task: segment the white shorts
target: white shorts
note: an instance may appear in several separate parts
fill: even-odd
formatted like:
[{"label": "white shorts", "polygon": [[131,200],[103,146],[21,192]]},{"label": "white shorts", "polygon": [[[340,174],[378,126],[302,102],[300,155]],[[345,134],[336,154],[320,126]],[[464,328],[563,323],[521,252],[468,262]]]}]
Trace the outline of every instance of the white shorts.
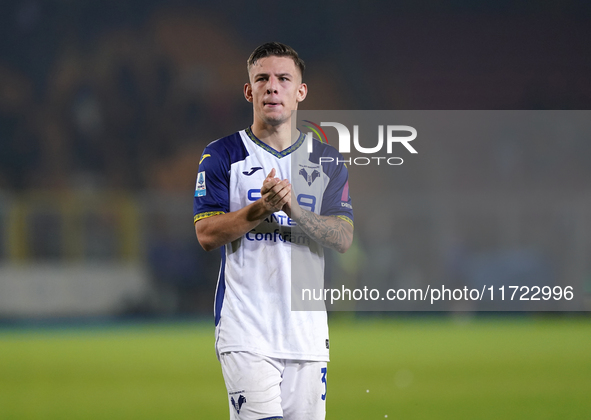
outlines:
[{"label": "white shorts", "polygon": [[231,420],[270,420],[274,419],[297,420],[324,420],[326,411],[326,382],[327,362],[275,359],[247,352],[230,352],[219,355],[228,395]]}]

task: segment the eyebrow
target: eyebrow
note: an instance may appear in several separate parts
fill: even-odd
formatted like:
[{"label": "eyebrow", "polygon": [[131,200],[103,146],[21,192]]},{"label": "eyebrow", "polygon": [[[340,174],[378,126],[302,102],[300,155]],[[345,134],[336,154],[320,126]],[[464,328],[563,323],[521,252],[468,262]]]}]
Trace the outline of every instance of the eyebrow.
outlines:
[{"label": "eyebrow", "polygon": [[[286,76],[293,77],[291,73],[283,72],[285,73],[282,73],[274,74],[278,77]],[[253,76],[255,79],[262,76],[269,76],[269,73],[258,73]]]}]

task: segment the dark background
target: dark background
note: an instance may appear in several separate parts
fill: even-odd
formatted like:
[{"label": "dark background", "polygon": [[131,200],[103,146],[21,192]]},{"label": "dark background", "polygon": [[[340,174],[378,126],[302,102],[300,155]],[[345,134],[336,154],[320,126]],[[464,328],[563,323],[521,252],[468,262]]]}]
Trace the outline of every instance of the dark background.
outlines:
[{"label": "dark background", "polygon": [[[217,270],[217,253],[205,254],[197,244],[191,224],[191,201],[198,161],[205,144],[250,124],[253,112],[241,93],[247,79],[246,58],[260,43],[276,40],[293,46],[308,65],[305,80],[311,90],[303,109],[500,110],[590,109],[591,101],[591,65],[590,42],[591,4],[584,1],[475,2],[459,1],[440,3],[419,1],[385,2],[262,2],[118,1],[64,1],[7,0],[0,7],[0,264],[28,266],[47,263],[60,268],[70,264],[129,263],[145,269],[153,292],[151,297],[132,295],[119,313],[210,313]],[[570,147],[553,171],[562,178],[554,190],[575,181],[577,195],[587,190],[587,171],[566,170],[585,166],[590,150],[580,140]],[[482,177],[479,168],[496,165],[490,138],[471,144],[474,172],[462,174],[462,181]],[[533,143],[528,163],[552,160],[559,146],[543,140]],[[508,184],[518,183],[524,192],[545,185],[527,181],[532,173],[511,172]],[[505,149],[511,162],[521,151],[508,145]],[[114,193],[126,198],[118,201],[109,196]],[[46,315],[72,315],[56,311]],[[2,311],[5,317],[15,316],[9,311]]]}]

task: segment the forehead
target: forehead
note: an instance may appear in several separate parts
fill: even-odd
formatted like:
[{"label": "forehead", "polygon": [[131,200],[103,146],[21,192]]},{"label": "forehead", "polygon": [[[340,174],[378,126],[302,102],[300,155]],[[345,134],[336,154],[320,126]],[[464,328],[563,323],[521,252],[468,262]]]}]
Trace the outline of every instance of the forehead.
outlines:
[{"label": "forehead", "polygon": [[293,59],[289,57],[270,56],[259,59],[253,64],[249,70],[249,75],[251,76],[262,73],[269,74],[283,74],[287,73],[293,76],[299,75],[299,72]]}]

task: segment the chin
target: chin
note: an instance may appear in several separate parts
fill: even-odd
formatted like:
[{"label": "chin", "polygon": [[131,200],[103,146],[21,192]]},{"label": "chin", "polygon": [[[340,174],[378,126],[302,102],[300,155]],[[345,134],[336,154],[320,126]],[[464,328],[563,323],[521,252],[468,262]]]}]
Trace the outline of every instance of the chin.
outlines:
[{"label": "chin", "polygon": [[265,115],[263,119],[264,122],[269,125],[274,126],[280,125],[284,123],[290,119],[290,116],[285,117],[284,115]]}]

